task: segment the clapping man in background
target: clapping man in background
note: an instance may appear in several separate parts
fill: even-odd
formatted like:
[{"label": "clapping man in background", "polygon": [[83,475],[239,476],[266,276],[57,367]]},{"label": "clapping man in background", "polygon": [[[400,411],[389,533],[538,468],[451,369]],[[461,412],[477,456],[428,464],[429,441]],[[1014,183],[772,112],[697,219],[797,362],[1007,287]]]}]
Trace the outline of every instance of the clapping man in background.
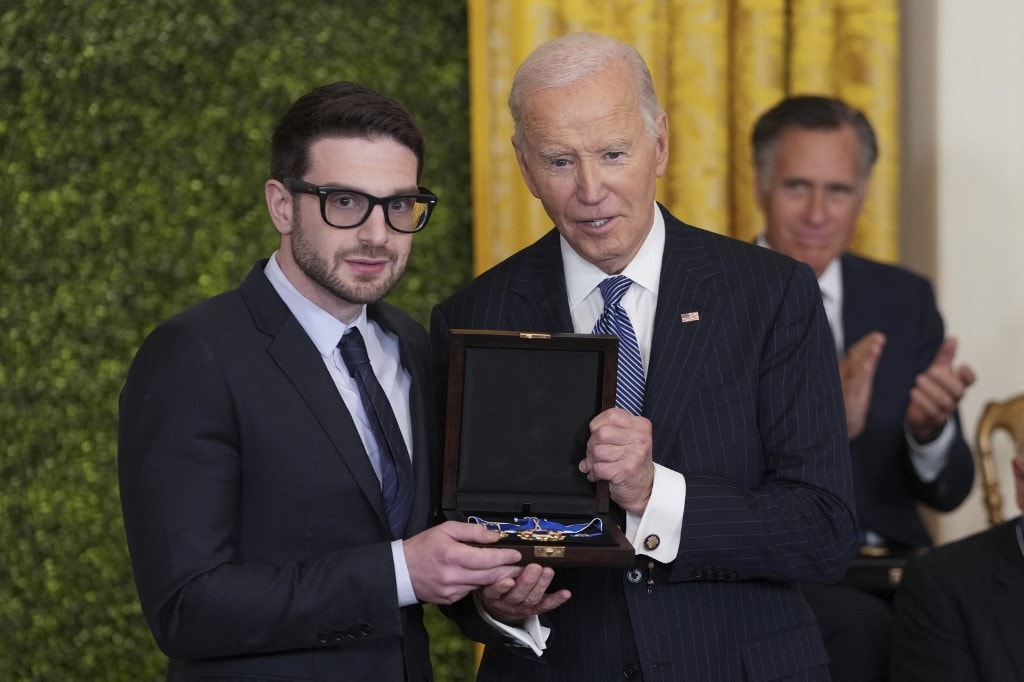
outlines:
[{"label": "clapping man in background", "polygon": [[[930,282],[904,269],[868,260],[846,251],[863,203],[879,148],[867,117],[838,99],[815,96],[788,97],[758,118],[752,136],[757,202],[765,218],[765,231],[759,243],[810,265],[817,276],[839,361],[862,542],[877,548],[911,550],[930,547],[933,542],[918,512],[919,502],[941,512],[955,509],[969,494],[973,480],[973,458],[961,430],[956,407],[975,377],[969,366],[955,364],[956,339],[946,337]],[[842,585],[808,585],[803,589],[820,622],[830,656],[833,679],[861,682],[886,679],[892,613],[887,599]]]}]

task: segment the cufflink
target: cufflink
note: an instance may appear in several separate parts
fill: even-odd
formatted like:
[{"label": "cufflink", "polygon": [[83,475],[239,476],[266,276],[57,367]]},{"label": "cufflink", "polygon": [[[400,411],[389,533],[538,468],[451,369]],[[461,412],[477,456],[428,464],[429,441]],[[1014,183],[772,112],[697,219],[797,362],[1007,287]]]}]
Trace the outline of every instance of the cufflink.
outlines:
[{"label": "cufflink", "polygon": [[653,533],[646,536],[643,541],[643,545],[646,550],[651,551],[657,549],[660,545],[660,538],[657,534],[653,534]]}]

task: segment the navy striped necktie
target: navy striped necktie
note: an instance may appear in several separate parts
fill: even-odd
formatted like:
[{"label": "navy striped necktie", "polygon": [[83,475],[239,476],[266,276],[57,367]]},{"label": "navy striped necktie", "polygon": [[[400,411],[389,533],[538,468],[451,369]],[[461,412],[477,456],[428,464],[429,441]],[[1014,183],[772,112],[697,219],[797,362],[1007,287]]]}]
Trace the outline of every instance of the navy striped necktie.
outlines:
[{"label": "navy striped necktie", "polygon": [[411,511],[414,488],[413,475],[409,453],[389,400],[372,370],[364,340],[357,328],[352,327],[342,338],[338,345],[343,361],[350,374],[356,381],[372,433],[377,443],[380,454],[382,492],[390,526],[395,538],[402,538]]},{"label": "navy striped necktie", "polygon": [[611,334],[619,337],[618,364],[616,395],[616,406],[639,416],[642,412],[644,397],[644,378],[642,362],[636,335],[627,313],[620,303],[621,299],[632,284],[632,280],[622,274],[604,279],[599,285],[604,301],[604,309],[597,321],[593,330],[594,334]]}]

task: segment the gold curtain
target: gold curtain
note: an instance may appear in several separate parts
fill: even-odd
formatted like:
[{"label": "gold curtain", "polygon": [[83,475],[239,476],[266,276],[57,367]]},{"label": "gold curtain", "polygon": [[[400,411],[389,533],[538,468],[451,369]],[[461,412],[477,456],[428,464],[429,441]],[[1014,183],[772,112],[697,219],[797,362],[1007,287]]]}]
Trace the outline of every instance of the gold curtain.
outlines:
[{"label": "gold curtain", "polygon": [[662,103],[669,115],[670,159],[667,173],[659,182],[658,199],[685,222],[751,241],[762,230],[762,220],[754,202],[749,132],[758,115],[787,94],[815,93],[838,96],[866,112],[875,127],[882,151],[851,248],[867,256],[892,262],[898,258],[898,77],[898,0],[468,0],[475,270],[479,273],[542,235],[552,224],[521,179],[511,145],[512,123],[505,103],[516,67],[539,43],[573,31],[592,31],[613,36],[636,47],[648,63]]}]

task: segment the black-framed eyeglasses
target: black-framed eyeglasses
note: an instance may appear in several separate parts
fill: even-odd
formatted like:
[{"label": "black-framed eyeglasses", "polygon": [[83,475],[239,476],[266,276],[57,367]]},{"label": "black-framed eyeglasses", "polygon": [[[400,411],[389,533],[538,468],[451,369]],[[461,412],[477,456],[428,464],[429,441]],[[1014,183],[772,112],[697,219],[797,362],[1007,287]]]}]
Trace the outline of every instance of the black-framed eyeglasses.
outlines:
[{"label": "black-framed eyeglasses", "polygon": [[322,218],[328,224],[337,228],[355,228],[364,223],[376,205],[382,205],[386,224],[392,229],[401,233],[416,233],[425,227],[439,198],[424,187],[418,187],[419,193],[400,194],[384,197],[377,197],[357,190],[327,186],[319,186],[293,178],[284,178],[283,183],[289,190],[319,196]]}]

